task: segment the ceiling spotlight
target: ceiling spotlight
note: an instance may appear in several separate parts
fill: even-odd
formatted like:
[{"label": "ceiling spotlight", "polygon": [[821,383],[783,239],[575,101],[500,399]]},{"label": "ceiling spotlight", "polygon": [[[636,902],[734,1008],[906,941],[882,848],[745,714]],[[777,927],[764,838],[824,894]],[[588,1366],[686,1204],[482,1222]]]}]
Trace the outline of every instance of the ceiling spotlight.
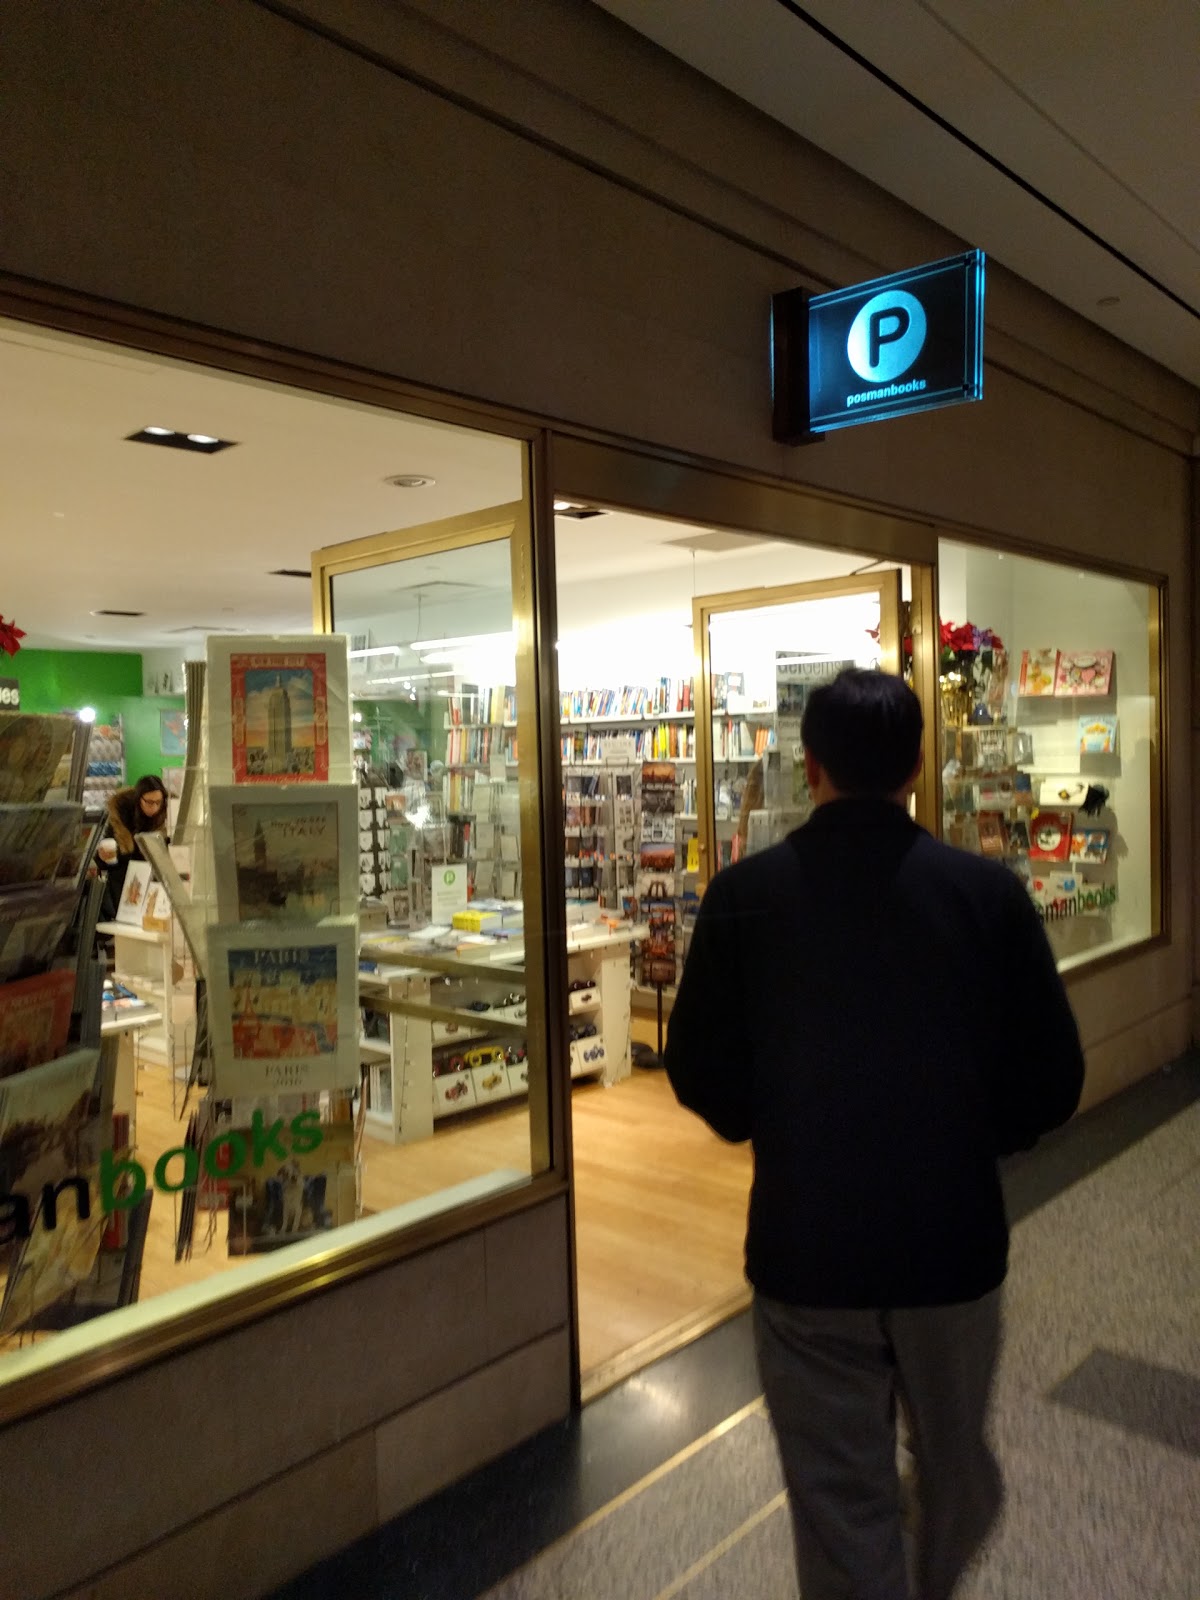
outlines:
[{"label": "ceiling spotlight", "polygon": [[390,486],[407,489],[435,486],[437,481],[432,477],[419,474],[397,474],[385,478],[383,481]]},{"label": "ceiling spotlight", "polygon": [[148,425],[125,437],[131,442],[137,442],[179,449],[197,453],[214,454],[232,446],[236,441],[223,440],[215,436],[197,432],[193,433],[170,429],[156,425]]},{"label": "ceiling spotlight", "polygon": [[78,720],[87,723],[94,723],[97,715],[95,707],[89,706],[83,706],[77,713]]}]

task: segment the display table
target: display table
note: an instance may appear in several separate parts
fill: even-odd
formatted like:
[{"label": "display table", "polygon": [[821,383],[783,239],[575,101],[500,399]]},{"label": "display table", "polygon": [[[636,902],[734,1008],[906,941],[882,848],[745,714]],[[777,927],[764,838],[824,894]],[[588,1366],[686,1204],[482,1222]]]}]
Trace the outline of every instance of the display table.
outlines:
[{"label": "display table", "polygon": [[118,1035],[119,1043],[113,1105],[114,1113],[127,1115],[129,1119],[129,1145],[136,1146],[137,1073],[141,1055],[141,1036],[144,1031],[160,1027],[163,1021],[162,1013],[150,1007],[139,1009],[119,1011],[110,1016],[103,1016],[100,1030],[102,1039]]},{"label": "display table", "polygon": [[[431,1136],[437,1119],[518,1095],[527,1090],[524,940],[519,936],[448,943],[397,933],[378,933],[362,939],[362,954],[375,968],[360,975],[360,1000],[368,1013],[373,1000],[386,1002],[386,1037],[363,1037],[360,1042],[371,1085],[366,1122],[373,1135],[401,1143]],[[567,932],[569,1025],[575,1035],[570,1044],[572,1077],[597,1076],[610,1085],[631,1072],[629,945],[649,935],[643,923],[573,925]]]}]

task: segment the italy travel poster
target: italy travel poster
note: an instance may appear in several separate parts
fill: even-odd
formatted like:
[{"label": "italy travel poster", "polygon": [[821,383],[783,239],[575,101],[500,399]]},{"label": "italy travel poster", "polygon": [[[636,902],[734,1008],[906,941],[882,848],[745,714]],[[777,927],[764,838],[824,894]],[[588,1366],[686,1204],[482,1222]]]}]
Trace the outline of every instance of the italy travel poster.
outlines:
[{"label": "italy travel poster", "polygon": [[213,831],[219,918],[223,921],[317,922],[327,917],[353,913],[357,905],[357,791],[354,785],[305,785],[302,790],[282,786],[250,790],[241,785],[210,788],[210,814]]},{"label": "italy travel poster", "polygon": [[208,934],[210,1016],[214,1050],[214,1091],[220,1098],[353,1087],[358,1081],[356,918],[339,918],[312,925],[211,927]]}]

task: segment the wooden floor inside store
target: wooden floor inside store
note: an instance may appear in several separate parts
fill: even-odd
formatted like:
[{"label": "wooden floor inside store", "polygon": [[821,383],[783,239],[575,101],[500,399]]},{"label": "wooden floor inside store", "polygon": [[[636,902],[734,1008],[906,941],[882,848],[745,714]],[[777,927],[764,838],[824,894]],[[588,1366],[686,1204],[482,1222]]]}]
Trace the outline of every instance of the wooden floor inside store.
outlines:
[{"label": "wooden floor inside store", "polygon": [[[609,1088],[593,1082],[576,1083],[573,1098],[581,1357],[585,1381],[613,1370],[624,1352],[694,1322],[743,1293],[742,1246],[751,1161],[748,1147],[726,1145],[675,1102],[664,1072],[635,1070],[630,1079]],[[396,1147],[366,1135],[363,1146],[363,1202],[375,1212],[499,1168],[529,1171],[528,1111],[523,1101],[498,1111],[443,1121],[430,1141]],[[197,1212],[191,1259],[175,1262],[178,1198],[159,1193],[154,1197],[142,1270],[141,1299],[225,1272],[236,1273],[242,1261],[226,1254],[226,1215]],[[165,1066],[145,1065],[138,1072],[137,1146],[144,1165],[180,1142],[186,1124],[172,1111],[170,1079]]]}]

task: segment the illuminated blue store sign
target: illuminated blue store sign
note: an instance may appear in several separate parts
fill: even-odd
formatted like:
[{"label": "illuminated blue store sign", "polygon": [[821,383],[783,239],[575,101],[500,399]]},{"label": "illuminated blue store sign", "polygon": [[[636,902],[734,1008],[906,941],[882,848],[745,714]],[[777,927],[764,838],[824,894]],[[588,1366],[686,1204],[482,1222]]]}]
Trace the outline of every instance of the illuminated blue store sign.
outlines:
[{"label": "illuminated blue store sign", "polygon": [[774,296],[772,352],[776,438],[797,443],[833,429],[982,398],[984,255],[973,252],[812,298],[800,289]]}]

